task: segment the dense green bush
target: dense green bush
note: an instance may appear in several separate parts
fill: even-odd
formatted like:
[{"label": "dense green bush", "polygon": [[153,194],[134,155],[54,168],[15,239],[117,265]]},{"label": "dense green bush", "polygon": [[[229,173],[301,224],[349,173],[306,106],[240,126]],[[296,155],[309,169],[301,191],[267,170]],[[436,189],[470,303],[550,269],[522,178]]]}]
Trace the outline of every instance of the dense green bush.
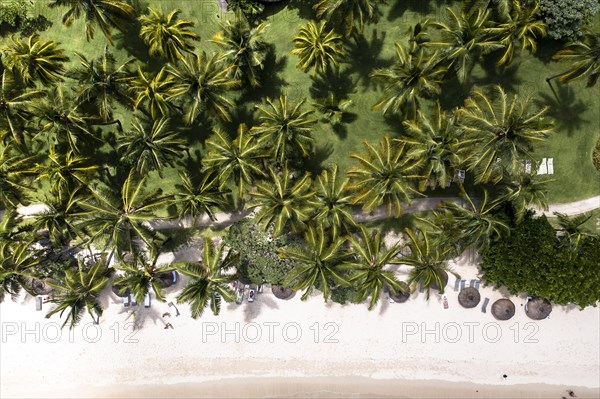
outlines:
[{"label": "dense green bush", "polygon": [[481,266],[484,280],[497,286],[505,286],[513,294],[526,294],[546,298],[554,303],[565,305],[573,303],[583,308],[591,305],[595,306],[600,299],[600,273],[598,261],[600,257],[600,239],[597,235],[584,237],[576,250],[557,239],[555,231],[545,217],[535,218],[528,216],[521,224],[513,228],[510,235],[492,243],[483,254]]},{"label": "dense green bush", "polygon": [[11,28],[18,29],[20,25],[25,19],[27,15],[27,11],[29,4],[26,0],[4,0],[0,2],[0,24],[7,24]]},{"label": "dense green bush", "polygon": [[266,283],[281,285],[286,275],[296,264],[296,262],[279,257],[278,252],[279,248],[299,245],[299,241],[294,236],[287,234],[283,234],[274,238],[271,229],[264,232],[256,225],[252,219],[244,219],[241,221],[237,222],[230,227],[228,234],[225,238],[225,243],[234,250],[240,253],[240,264],[237,269],[243,276],[249,278],[253,283],[260,284]]},{"label": "dense green bush", "polygon": [[600,171],[600,138],[599,138],[594,149],[593,154],[593,163],[596,169]]},{"label": "dense green bush", "polygon": [[574,40],[582,35],[582,28],[590,22],[594,16],[600,9],[600,2],[597,0],[539,0],[539,13],[541,17],[548,26],[548,35],[553,38],[559,40]]}]

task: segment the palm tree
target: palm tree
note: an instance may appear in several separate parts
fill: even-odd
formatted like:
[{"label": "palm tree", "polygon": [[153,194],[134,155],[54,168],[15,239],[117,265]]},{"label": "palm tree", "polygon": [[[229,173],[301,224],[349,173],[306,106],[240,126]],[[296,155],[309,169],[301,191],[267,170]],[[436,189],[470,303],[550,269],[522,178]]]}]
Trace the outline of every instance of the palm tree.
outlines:
[{"label": "palm tree", "polygon": [[113,116],[114,107],[113,105],[115,101],[126,107],[132,107],[134,100],[130,87],[130,83],[133,78],[133,73],[129,70],[129,66],[134,60],[130,59],[123,63],[117,67],[115,58],[108,50],[106,45],[101,56],[93,60],[89,60],[83,55],[79,53],[75,53],[80,61],[80,66],[66,73],[66,76],[75,80],[79,83],[75,89],[77,95],[74,101],[78,104],[83,104],[87,105],[98,114],[102,122],[108,122]]},{"label": "palm tree", "polygon": [[315,188],[318,204],[315,210],[314,222],[317,224],[331,230],[332,239],[336,239],[343,233],[349,232],[356,224],[350,211],[351,203],[351,194],[347,191],[349,179],[338,176],[338,165],[334,165],[330,170],[324,170],[317,178],[315,182]]},{"label": "palm tree", "polygon": [[236,17],[233,21],[227,20],[221,24],[221,30],[212,37],[211,41],[219,46],[224,52],[226,58],[232,64],[233,68],[231,72],[233,79],[246,81],[253,87],[260,86],[258,71],[263,69],[265,60],[268,50],[268,44],[263,39],[265,31],[269,25],[264,22],[252,27],[245,18],[237,12]]},{"label": "palm tree", "polygon": [[330,289],[340,285],[349,286],[349,282],[337,268],[347,256],[343,248],[346,240],[339,237],[331,239],[328,234],[320,224],[319,227],[310,226],[305,235],[305,245],[301,249],[283,248],[278,252],[281,257],[295,261],[297,265],[286,277],[283,286],[292,286],[296,290],[304,290],[301,300],[307,300],[314,288],[321,290],[326,303],[330,296]]},{"label": "palm tree", "polygon": [[406,129],[407,135],[398,138],[399,143],[407,148],[405,156],[413,162],[420,172],[419,183],[419,191],[424,191],[429,186],[432,190],[438,187],[445,188],[449,186],[464,158],[466,149],[470,143],[466,138],[462,137],[462,133],[457,127],[454,114],[448,114],[442,110],[438,101],[436,113],[431,121],[423,112],[418,111],[418,116],[416,120],[405,120],[403,123]]},{"label": "palm tree", "polygon": [[341,124],[344,120],[345,115],[348,115],[345,110],[352,105],[352,100],[348,99],[338,99],[333,92],[327,92],[327,97],[314,99],[316,100],[312,105],[323,117],[321,121],[328,123],[330,123],[335,126]]},{"label": "palm tree", "polygon": [[23,131],[25,128],[25,123],[32,118],[31,106],[32,102],[44,96],[45,92],[41,90],[28,90],[16,83],[13,75],[9,70],[4,70],[0,75],[0,142],[6,142],[7,137],[11,137],[13,142],[18,145],[23,144]]},{"label": "palm tree", "polygon": [[172,98],[183,98],[184,122],[190,126],[204,110],[209,115],[217,119],[231,121],[231,116],[229,110],[235,108],[233,102],[226,97],[227,93],[237,88],[242,82],[231,78],[233,66],[224,64],[224,57],[220,54],[213,54],[210,58],[204,52],[197,54],[192,54],[182,59],[180,64],[168,67],[168,71],[174,78]]},{"label": "palm tree", "polygon": [[447,246],[439,245],[430,242],[427,232],[423,231],[419,234],[406,227],[405,231],[410,241],[406,244],[410,250],[410,255],[402,256],[402,263],[413,267],[410,272],[408,281],[408,285],[419,284],[426,290],[426,297],[429,299],[431,285],[439,287],[442,295],[444,291],[446,273],[450,272],[460,279],[460,276],[450,270],[446,262],[451,256],[451,247]]},{"label": "palm tree", "polygon": [[402,202],[410,203],[413,195],[420,195],[411,185],[410,181],[419,177],[416,173],[417,165],[411,162],[405,155],[405,147],[386,135],[380,142],[379,148],[376,148],[365,140],[364,144],[367,150],[366,154],[350,153],[350,157],[358,160],[359,164],[351,167],[348,173],[350,179],[349,191],[354,193],[352,204],[362,204],[364,210],[371,211],[381,205],[385,205],[389,216],[393,213],[397,217],[401,214]]},{"label": "palm tree", "polygon": [[168,130],[169,119],[164,117],[154,121],[151,126],[142,123],[137,119],[132,122],[132,129],[121,135],[118,139],[117,151],[122,153],[121,161],[129,165],[134,165],[136,172],[142,175],[146,175],[152,170],[158,171],[160,177],[162,177],[162,171],[165,165],[172,165],[176,160],[180,159],[186,149],[186,142],[180,136],[178,132]]},{"label": "palm tree", "polygon": [[536,142],[541,142],[546,139],[553,127],[553,123],[544,117],[547,107],[532,110],[531,97],[521,98],[515,94],[510,99],[501,86],[495,86],[494,91],[496,95],[495,101],[489,97],[480,89],[476,88],[471,96],[465,102],[465,106],[458,111],[459,125],[473,141],[472,154],[468,161],[470,170],[475,171],[475,180],[477,184],[490,182],[497,183],[502,179],[504,171],[514,175],[521,167],[521,160],[533,158],[532,153]]},{"label": "palm tree", "polygon": [[401,114],[405,118],[415,118],[420,105],[421,98],[440,94],[441,84],[447,68],[441,64],[441,59],[437,53],[430,55],[425,51],[419,49],[416,43],[412,41],[408,48],[399,43],[395,44],[397,61],[391,67],[376,69],[369,75],[384,84],[384,94],[377,103],[373,105],[372,110],[382,110],[384,115],[390,111]]},{"label": "palm tree", "polygon": [[0,220],[0,256],[4,258],[10,256],[8,251],[12,249],[14,245],[28,242],[29,240],[28,234],[31,229],[23,225],[23,218],[18,214],[16,210],[9,210],[4,212]]},{"label": "palm tree", "polygon": [[583,77],[587,77],[587,87],[594,87],[600,76],[600,33],[587,30],[580,40],[567,44],[564,48],[556,53],[553,58],[557,60],[570,62],[571,67],[566,71],[545,79],[550,85],[550,80],[558,77],[561,82],[566,83]]},{"label": "palm tree", "polygon": [[194,184],[189,174],[185,172],[180,172],[179,175],[182,183],[175,186],[177,190],[174,195],[174,202],[180,206],[179,215],[192,217],[194,220],[200,216],[206,214],[212,221],[216,221],[215,211],[224,207],[227,203],[225,197],[227,192],[222,190],[216,177],[210,173],[205,173],[201,179],[200,184]]},{"label": "palm tree", "polygon": [[213,136],[206,141],[207,153],[202,160],[203,166],[203,172],[215,173],[220,185],[221,189],[229,183],[233,183],[237,189],[236,191],[237,199],[242,203],[247,190],[246,186],[251,186],[258,177],[264,177],[265,175],[262,169],[262,160],[268,156],[257,141],[255,137],[249,134],[246,125],[240,124],[237,131],[237,137],[233,140],[225,133],[219,129],[215,129]]},{"label": "palm tree", "polygon": [[86,211],[79,215],[82,220],[79,226],[90,230],[90,240],[94,241],[101,237],[106,248],[111,248],[111,256],[114,252],[120,260],[124,252],[137,253],[138,248],[134,241],[139,238],[149,247],[153,247],[159,234],[147,225],[148,221],[159,219],[156,210],[171,202],[170,196],[161,196],[162,190],[158,189],[151,192],[144,190],[147,177],[141,177],[132,169],[128,176],[122,184],[117,195],[107,187],[99,185],[90,188],[93,197],[80,203],[81,207]]},{"label": "palm tree", "polygon": [[45,139],[50,147],[57,145],[62,146],[66,144],[70,150],[78,154],[80,151],[80,144],[93,136],[88,125],[89,117],[84,116],[79,110],[79,107],[75,105],[69,95],[65,94],[62,86],[59,85],[54,87],[49,95],[42,101],[34,105],[37,125],[37,132],[34,138],[38,138]]},{"label": "palm tree", "polygon": [[200,40],[199,36],[193,31],[194,22],[186,20],[179,20],[178,17],[180,10],[173,10],[169,14],[165,15],[159,10],[148,6],[149,15],[143,15],[138,18],[141,24],[140,35],[142,39],[149,47],[149,54],[152,56],[163,56],[168,61],[173,63],[182,58],[185,52],[194,52],[194,46],[189,42]]},{"label": "palm tree", "polygon": [[569,217],[568,215],[557,212],[553,214],[558,218],[559,230],[562,234],[561,240],[569,246],[573,253],[576,253],[582,241],[585,237],[594,236],[584,228],[584,224],[593,216],[592,213],[586,213],[579,215]]},{"label": "palm tree", "polygon": [[384,0],[320,0],[312,7],[315,9],[317,18],[321,20],[330,21],[342,25],[342,30],[348,38],[353,32],[355,22],[358,26],[359,32],[362,32],[365,23],[376,22],[379,15],[379,11],[378,6],[387,2]]},{"label": "palm tree", "polygon": [[477,58],[494,50],[502,48],[503,44],[493,39],[490,31],[487,27],[490,11],[479,8],[475,11],[466,13],[462,10],[459,14],[450,8],[445,8],[449,17],[447,22],[432,22],[430,25],[440,30],[441,35],[441,39],[437,41],[430,41],[424,44],[427,46],[443,48],[441,57],[448,61],[449,64],[453,66],[460,81],[465,82]]},{"label": "palm tree", "polygon": [[122,260],[114,266],[115,268],[124,273],[116,278],[113,284],[122,287],[128,287],[131,291],[138,303],[143,303],[146,295],[152,289],[158,300],[164,301],[164,297],[162,293],[163,286],[160,277],[161,273],[170,272],[173,270],[172,266],[166,265],[157,265],[158,253],[152,249],[148,260],[144,254],[133,254],[133,260]]},{"label": "palm tree", "polygon": [[550,180],[540,175],[528,173],[522,170],[518,172],[514,175],[508,176],[503,179],[504,186],[500,196],[500,200],[510,203],[512,209],[517,223],[522,221],[527,211],[529,206],[533,205],[539,209],[548,210],[548,203],[546,197],[547,190],[546,185]]},{"label": "palm tree", "polygon": [[103,311],[98,298],[101,292],[108,284],[112,270],[108,266],[103,256],[94,261],[92,265],[87,265],[80,257],[78,260],[78,265],[77,269],[69,268],[65,269],[64,275],[60,280],[52,281],[48,283],[54,290],[52,298],[50,302],[57,305],[51,311],[47,313],[46,318],[49,318],[58,312],[61,318],[65,311],[68,311],[67,316],[62,326],[63,328],[67,323],[72,330],[80,321],[85,311],[92,317],[96,324],[98,324]]},{"label": "palm tree", "polygon": [[351,250],[354,256],[342,265],[342,269],[349,270],[350,274],[349,280],[358,292],[358,297],[356,302],[361,302],[370,296],[369,310],[373,309],[377,303],[384,289],[389,290],[392,296],[405,291],[404,287],[396,277],[394,271],[390,270],[384,270],[384,266],[394,264],[399,264],[401,259],[396,256],[401,252],[401,247],[397,244],[387,249],[379,231],[375,230],[370,235],[365,227],[361,224],[360,229],[360,238],[352,234],[349,239]]},{"label": "palm tree", "polygon": [[318,73],[325,74],[330,66],[339,67],[339,58],[346,56],[343,46],[342,36],[335,33],[334,29],[326,30],[326,21],[322,20],[318,25],[313,21],[309,21],[305,27],[301,27],[299,33],[293,40],[295,47],[290,54],[298,55],[299,59],[297,67],[305,72],[313,68],[313,78]]},{"label": "palm tree", "polygon": [[28,287],[28,282],[34,275],[35,268],[39,263],[39,251],[31,250],[29,242],[17,242],[3,248],[0,252],[0,303],[4,300],[5,295],[9,294],[13,300],[16,300],[22,289]]},{"label": "palm tree", "polygon": [[68,195],[71,191],[80,187],[86,187],[97,175],[99,166],[90,162],[90,159],[76,154],[70,149],[64,154],[57,153],[52,147],[48,152],[48,163],[36,164],[34,170],[37,176],[35,180],[42,180],[47,182],[50,186],[50,191],[55,195]]},{"label": "palm tree", "polygon": [[539,4],[535,1],[523,6],[519,0],[512,0],[510,10],[505,13],[501,22],[495,23],[493,27],[488,29],[489,33],[499,41],[504,47],[503,54],[498,63],[500,65],[507,65],[511,63],[513,59],[515,50],[517,45],[521,52],[528,49],[531,53],[535,53],[537,48],[537,39],[545,37],[547,32],[547,26],[538,16]]},{"label": "palm tree", "polygon": [[30,188],[26,182],[26,178],[30,171],[34,158],[33,156],[27,157],[22,155],[16,151],[13,146],[6,146],[0,145],[0,204],[3,209],[15,209],[20,204],[25,204],[28,198],[27,193]]},{"label": "palm tree", "polygon": [[179,272],[191,279],[190,281],[177,298],[178,303],[189,303],[191,308],[191,314],[194,319],[201,317],[205,309],[209,307],[215,316],[219,314],[222,300],[229,302],[234,301],[234,294],[229,285],[236,275],[227,272],[233,267],[237,265],[239,260],[239,254],[235,253],[230,249],[223,258],[224,248],[224,243],[217,248],[209,237],[204,237],[202,256],[202,261],[197,263],[187,262],[176,262],[175,265]]},{"label": "palm tree", "polygon": [[305,99],[297,103],[289,102],[287,96],[280,96],[278,102],[273,102],[268,96],[265,104],[255,106],[259,111],[259,118],[261,124],[252,128],[251,132],[258,138],[258,142],[267,148],[272,149],[272,158],[281,165],[285,164],[285,160],[293,154],[302,154],[303,157],[308,157],[311,153],[314,140],[310,135],[312,126],[317,122],[309,116],[315,111],[311,110],[306,111],[302,109]]},{"label": "palm tree", "polygon": [[62,80],[61,77],[65,70],[63,64],[70,59],[64,54],[58,43],[51,41],[42,41],[36,33],[25,39],[10,37],[10,44],[2,46],[3,63],[4,67],[20,78],[27,86],[34,86],[37,79],[44,85],[50,85]]},{"label": "palm tree", "polygon": [[163,67],[158,73],[154,74],[142,71],[141,66],[138,66],[138,74],[132,81],[131,87],[135,95],[134,107],[139,110],[145,102],[150,116],[153,120],[167,116],[175,107],[172,100],[176,93],[173,87],[174,81],[174,77],[170,74],[166,72],[166,68]]},{"label": "palm tree", "polygon": [[306,227],[306,223],[310,218],[316,205],[314,197],[314,192],[311,188],[311,181],[308,172],[295,181],[291,176],[286,164],[281,172],[277,173],[273,168],[269,168],[270,180],[257,183],[256,189],[252,194],[252,201],[247,207],[252,208],[259,208],[254,219],[266,230],[272,223],[274,227],[273,234],[277,236],[284,232],[285,227],[290,227],[295,231],[303,231]]},{"label": "palm tree", "polygon": [[63,17],[63,24],[69,28],[74,21],[82,16],[85,18],[86,34],[87,40],[93,39],[96,25],[100,29],[110,43],[113,44],[111,29],[114,28],[122,32],[126,31],[128,24],[134,15],[134,8],[130,5],[123,1],[117,0],[50,0],[48,5],[51,7],[70,7]]}]

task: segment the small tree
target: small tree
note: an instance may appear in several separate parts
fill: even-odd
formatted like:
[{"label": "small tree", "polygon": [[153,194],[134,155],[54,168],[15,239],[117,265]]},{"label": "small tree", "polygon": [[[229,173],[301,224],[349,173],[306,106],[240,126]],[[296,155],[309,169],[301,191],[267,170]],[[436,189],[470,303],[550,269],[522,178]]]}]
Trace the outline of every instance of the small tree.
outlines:
[{"label": "small tree", "polygon": [[539,0],[539,15],[548,27],[548,35],[552,38],[559,40],[575,40],[582,35],[582,30],[593,18],[600,9],[600,3],[596,0]]}]

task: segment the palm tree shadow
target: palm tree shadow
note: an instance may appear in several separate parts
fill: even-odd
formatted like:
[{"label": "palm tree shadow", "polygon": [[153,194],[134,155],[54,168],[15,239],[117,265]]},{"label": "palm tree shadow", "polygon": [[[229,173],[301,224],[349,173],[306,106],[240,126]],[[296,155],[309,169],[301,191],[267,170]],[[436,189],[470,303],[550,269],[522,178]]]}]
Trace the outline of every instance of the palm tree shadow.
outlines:
[{"label": "palm tree shadow", "polygon": [[237,130],[240,124],[245,124],[249,129],[256,123],[254,110],[253,107],[247,107],[241,106],[239,107],[235,107],[231,115],[231,121],[227,122],[222,122],[221,126],[229,135],[233,140],[237,135]]},{"label": "palm tree shadow", "polygon": [[540,106],[549,106],[549,110],[548,114],[553,117],[559,130],[567,132],[570,137],[577,131],[583,126],[589,122],[581,117],[581,116],[589,106],[580,99],[577,99],[575,90],[572,90],[568,85],[558,84],[555,89],[557,96],[547,93],[540,93],[541,100],[534,101]]},{"label": "palm tree shadow", "polygon": [[326,98],[330,92],[333,93],[336,99],[347,99],[352,94],[356,93],[355,87],[357,82],[351,77],[349,68],[342,70],[344,71],[328,69],[325,74],[320,74],[315,78],[313,79],[311,88],[309,90],[310,94],[313,99]]},{"label": "palm tree shadow", "polygon": [[480,64],[485,73],[485,76],[479,79],[473,79],[475,85],[480,85],[494,83],[500,83],[505,90],[514,92],[518,91],[521,86],[522,81],[517,74],[519,67],[518,63],[507,66],[497,66],[494,57],[486,56]]},{"label": "palm tree shadow", "polygon": [[319,174],[327,167],[322,164],[327,161],[333,152],[333,143],[328,142],[324,145],[316,148],[314,154],[309,158],[305,159],[305,166],[308,171],[314,176]]},{"label": "palm tree shadow", "polygon": [[388,21],[394,21],[403,16],[406,11],[410,10],[414,12],[419,14],[424,15],[431,13],[432,9],[431,5],[431,1],[417,0],[395,0],[393,5],[390,8],[387,18]]},{"label": "palm tree shadow", "polygon": [[287,56],[282,56],[278,58],[273,44],[269,44],[265,59],[263,63],[263,69],[258,71],[258,80],[261,85],[257,89],[246,84],[238,100],[238,103],[254,102],[255,103],[260,101],[265,97],[275,98],[283,94],[283,88],[289,84],[279,75],[285,68],[287,61]]},{"label": "palm tree shadow", "polygon": [[348,54],[346,58],[349,66],[345,72],[349,74],[356,74],[358,78],[356,83],[361,84],[363,93],[373,86],[372,79],[369,77],[373,69],[390,67],[394,62],[391,60],[380,59],[380,55],[382,51],[386,35],[385,31],[379,36],[377,29],[373,29],[370,41],[365,37],[363,33],[355,33],[346,48]]}]

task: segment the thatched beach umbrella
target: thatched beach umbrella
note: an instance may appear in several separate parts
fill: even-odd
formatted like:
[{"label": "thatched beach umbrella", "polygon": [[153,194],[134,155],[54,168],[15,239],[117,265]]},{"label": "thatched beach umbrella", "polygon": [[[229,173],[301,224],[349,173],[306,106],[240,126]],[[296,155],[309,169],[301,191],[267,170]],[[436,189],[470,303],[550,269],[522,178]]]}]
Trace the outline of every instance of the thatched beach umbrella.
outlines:
[{"label": "thatched beach umbrella", "polygon": [[491,312],[496,319],[501,320],[507,320],[513,317],[515,313],[515,306],[513,302],[507,298],[503,298],[498,300],[493,303]]},{"label": "thatched beach umbrella", "polygon": [[157,274],[157,278],[160,280],[162,288],[167,288],[171,286],[175,283],[176,275],[177,277],[177,272],[175,271],[170,271],[168,272],[162,272]]},{"label": "thatched beach umbrella", "polygon": [[[447,272],[445,271],[441,271],[440,274],[443,286],[441,287],[443,288],[447,285],[449,277]],[[430,284],[430,289],[439,290],[440,290],[440,286],[439,288],[437,284],[435,281]]]},{"label": "thatched beach umbrella", "polygon": [[552,310],[552,306],[550,302],[546,299],[541,298],[537,297],[530,300],[527,305],[526,313],[529,318],[536,320],[541,320],[547,318],[550,314]]},{"label": "thatched beach umbrella", "polygon": [[280,299],[285,300],[290,298],[294,295],[295,291],[293,289],[289,288],[285,288],[281,286],[275,285],[272,286],[272,291],[275,296]]},{"label": "thatched beach umbrella", "polygon": [[407,301],[410,297],[411,293],[410,288],[406,282],[400,282],[400,285],[405,289],[404,293],[400,291],[395,295],[389,297],[395,302],[398,303],[403,303]]},{"label": "thatched beach umbrella", "polygon": [[459,292],[458,299],[460,305],[466,308],[472,308],[478,305],[481,299],[479,291],[473,287],[466,287]]},{"label": "thatched beach umbrella", "polygon": [[126,297],[130,295],[131,291],[129,287],[125,287],[124,285],[113,284],[112,287],[112,292],[119,297]]},{"label": "thatched beach umbrella", "polygon": [[37,295],[47,295],[51,293],[53,288],[46,283],[46,279],[37,279],[33,278],[31,282],[31,287],[33,292]]}]

